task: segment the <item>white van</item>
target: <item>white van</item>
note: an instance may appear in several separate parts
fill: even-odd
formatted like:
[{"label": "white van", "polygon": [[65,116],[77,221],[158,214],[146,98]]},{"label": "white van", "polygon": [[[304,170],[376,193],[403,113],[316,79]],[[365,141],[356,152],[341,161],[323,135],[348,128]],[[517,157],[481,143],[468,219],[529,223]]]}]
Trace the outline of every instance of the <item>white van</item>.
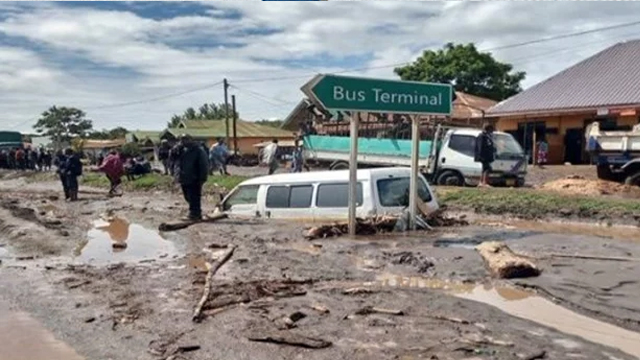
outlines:
[{"label": "white van", "polygon": [[[221,201],[217,209],[233,216],[246,217],[258,217],[282,219],[337,220],[348,220],[349,171],[328,171],[282,174],[254,178],[243,182]],[[367,217],[386,214],[400,214],[408,205],[408,200],[410,177],[410,168],[394,167],[357,170],[358,184],[356,217]],[[439,206],[435,195],[424,178],[420,174],[418,194],[429,210],[436,211]]]}]

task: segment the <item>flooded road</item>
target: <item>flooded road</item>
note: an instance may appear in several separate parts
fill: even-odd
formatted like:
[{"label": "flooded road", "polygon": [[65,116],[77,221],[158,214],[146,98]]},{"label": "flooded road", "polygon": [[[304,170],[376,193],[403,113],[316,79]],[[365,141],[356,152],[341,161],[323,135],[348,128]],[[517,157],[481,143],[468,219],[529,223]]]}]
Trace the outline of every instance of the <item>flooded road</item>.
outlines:
[{"label": "flooded road", "polygon": [[147,229],[137,224],[130,224],[126,219],[114,218],[108,221],[98,220],[94,222],[94,228],[87,233],[87,241],[81,244],[75,251],[75,258],[85,262],[95,262],[99,263],[117,261],[136,261],[166,257],[177,252],[173,243],[163,238],[158,232]]},{"label": "flooded road", "polygon": [[70,347],[66,344],[56,339],[52,333],[47,330],[37,321],[25,313],[10,310],[8,305],[0,300],[0,359],[5,360],[85,360]]},{"label": "flooded road", "polygon": [[627,330],[574,312],[556,304],[532,292],[509,287],[496,287],[489,285],[468,284],[441,280],[431,278],[398,276],[389,274],[379,276],[377,282],[383,286],[396,287],[439,289],[457,297],[493,306],[510,315],[535,322],[541,325],[555,329],[563,333],[576,336],[591,342],[618,349],[640,359],[640,333]]}]

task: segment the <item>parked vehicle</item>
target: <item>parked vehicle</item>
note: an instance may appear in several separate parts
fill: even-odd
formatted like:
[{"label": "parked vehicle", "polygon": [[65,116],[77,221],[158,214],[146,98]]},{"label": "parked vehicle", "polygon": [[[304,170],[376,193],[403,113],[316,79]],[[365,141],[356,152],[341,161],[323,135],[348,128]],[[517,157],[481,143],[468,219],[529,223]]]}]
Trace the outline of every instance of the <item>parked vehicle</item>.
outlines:
[{"label": "parked vehicle", "polygon": [[6,149],[10,148],[23,147],[22,137],[21,133],[14,131],[0,131],[0,149]]},{"label": "parked vehicle", "polygon": [[[475,161],[475,142],[482,130],[471,128],[446,128],[439,126],[432,140],[421,140],[419,147],[419,165],[423,174],[431,183],[439,185],[461,186],[465,185],[474,186],[479,183],[482,172],[482,165]],[[523,150],[511,134],[501,132],[493,132],[497,150],[495,162],[491,165],[493,169],[489,179],[490,185],[524,186],[527,168],[527,158]],[[411,166],[411,140],[367,138],[361,138],[358,142],[358,167],[395,166]],[[338,136],[310,135],[304,137],[304,146],[306,159],[328,163],[330,170],[349,169],[350,138]]]},{"label": "parked vehicle", "polygon": [[630,185],[640,186],[640,124],[636,125],[631,131],[601,131],[600,126],[598,122],[594,122],[588,126],[585,132],[587,146],[586,150],[592,157],[596,164],[598,178],[610,181],[623,182]]},{"label": "parked vehicle", "polygon": [[[315,219],[322,220],[345,220],[348,216],[349,171],[322,171],[314,172],[279,174],[255,178],[242,182],[218,204],[218,211],[223,211],[235,216],[248,217]],[[382,214],[400,214],[409,204],[410,168],[397,168],[362,169],[357,172],[358,186],[356,215],[363,218]],[[419,184],[418,195],[430,211],[436,211],[439,206],[435,195],[424,178],[419,176]]]}]

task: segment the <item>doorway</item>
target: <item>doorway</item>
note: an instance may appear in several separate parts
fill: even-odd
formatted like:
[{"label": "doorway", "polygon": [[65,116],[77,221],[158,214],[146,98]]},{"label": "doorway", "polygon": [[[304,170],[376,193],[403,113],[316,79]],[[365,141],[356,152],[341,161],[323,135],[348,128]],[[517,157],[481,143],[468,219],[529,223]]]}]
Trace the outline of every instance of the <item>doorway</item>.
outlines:
[{"label": "doorway", "polygon": [[577,164],[583,164],[583,156],[584,138],[585,130],[582,128],[570,128],[566,130],[564,138],[564,162],[576,165]]},{"label": "doorway", "polygon": [[[546,125],[544,121],[538,121],[534,122],[519,123],[516,138],[524,150],[528,157],[530,165],[533,162],[534,156],[533,152],[534,148],[534,142],[546,136]],[[535,135],[535,141],[534,138],[534,133]]]}]

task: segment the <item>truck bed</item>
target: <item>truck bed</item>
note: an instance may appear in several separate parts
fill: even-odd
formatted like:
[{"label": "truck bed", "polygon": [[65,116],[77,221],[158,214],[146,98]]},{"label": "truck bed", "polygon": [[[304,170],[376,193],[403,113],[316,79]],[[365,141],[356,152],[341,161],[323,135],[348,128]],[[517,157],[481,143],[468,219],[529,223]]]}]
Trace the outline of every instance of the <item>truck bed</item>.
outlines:
[{"label": "truck bed", "polygon": [[636,153],[640,154],[640,125],[636,125],[631,131],[601,131],[598,123],[597,122],[590,125],[586,132],[587,147],[587,151],[601,153]]}]

